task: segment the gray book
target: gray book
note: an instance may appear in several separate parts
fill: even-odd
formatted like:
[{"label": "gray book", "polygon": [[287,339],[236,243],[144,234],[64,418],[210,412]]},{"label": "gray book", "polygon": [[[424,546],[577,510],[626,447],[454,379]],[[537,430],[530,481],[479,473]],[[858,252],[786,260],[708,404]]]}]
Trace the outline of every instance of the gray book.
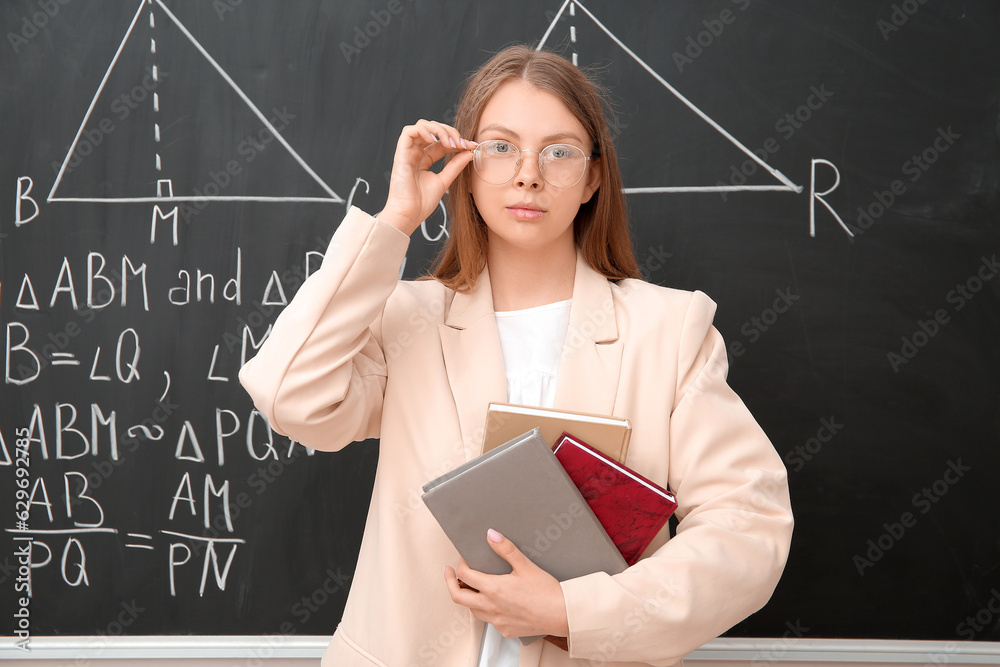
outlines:
[{"label": "gray book", "polygon": [[627,568],[624,559],[539,431],[535,428],[425,484],[422,499],[470,568],[491,574],[508,574],[512,568],[487,544],[487,530],[493,528],[509,539],[533,562],[560,581],[601,571],[614,575]]}]

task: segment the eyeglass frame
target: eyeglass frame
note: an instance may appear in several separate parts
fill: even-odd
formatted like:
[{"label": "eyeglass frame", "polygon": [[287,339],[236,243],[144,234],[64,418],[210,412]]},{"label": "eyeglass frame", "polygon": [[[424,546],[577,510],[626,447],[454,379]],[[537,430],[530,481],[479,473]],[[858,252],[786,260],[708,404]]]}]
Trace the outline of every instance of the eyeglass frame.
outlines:
[{"label": "eyeglass frame", "polygon": [[536,162],[542,179],[551,186],[559,189],[575,187],[581,181],[586,174],[588,165],[590,161],[599,157],[599,153],[596,151],[590,155],[584,155],[586,162],[577,181],[569,185],[561,186],[551,183],[546,177],[539,158],[543,152],[555,146],[566,146],[577,149],[584,153],[584,149],[576,145],[561,142],[550,144],[539,150],[522,149],[511,141],[500,139],[490,139],[480,142],[473,151],[474,155],[483,146],[489,143],[505,143],[515,148],[518,153],[517,163],[513,174],[507,179],[501,182],[488,181],[480,174],[476,164],[476,158],[471,162],[475,172],[484,182],[494,185],[502,185],[508,183],[517,176],[523,164],[522,154],[526,152],[533,152],[537,154]]}]

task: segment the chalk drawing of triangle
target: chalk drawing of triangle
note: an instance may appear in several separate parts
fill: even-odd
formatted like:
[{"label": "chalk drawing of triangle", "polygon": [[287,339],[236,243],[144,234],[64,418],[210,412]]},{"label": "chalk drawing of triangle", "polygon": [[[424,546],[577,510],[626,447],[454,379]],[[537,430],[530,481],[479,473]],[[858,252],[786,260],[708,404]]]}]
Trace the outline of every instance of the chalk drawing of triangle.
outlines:
[{"label": "chalk drawing of triangle", "polygon": [[623,192],[630,194],[694,192],[755,191],[780,191],[800,193],[803,189],[778,170],[768,164],[699,108],[651,67],[613,33],[584,6],[580,0],[565,0],[537,46],[537,50],[543,48],[560,19],[568,8],[570,15],[575,16],[577,10],[582,12],[619,47],[661,85],[684,105],[761,167],[779,183],[772,185],[728,185],[720,184],[709,186],[675,186],[623,188]]},{"label": "chalk drawing of triangle", "polygon": [[279,107],[263,113],[161,0],[141,0],[66,154],[46,201],[53,202],[116,202],[252,201],[344,203],[342,199],[315,172],[282,136],[297,115]]}]

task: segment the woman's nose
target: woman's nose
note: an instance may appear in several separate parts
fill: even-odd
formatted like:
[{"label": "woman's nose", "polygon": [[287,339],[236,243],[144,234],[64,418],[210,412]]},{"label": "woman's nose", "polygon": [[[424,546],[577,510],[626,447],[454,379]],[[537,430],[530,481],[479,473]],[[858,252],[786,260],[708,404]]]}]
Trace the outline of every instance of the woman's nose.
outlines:
[{"label": "woman's nose", "polygon": [[539,167],[538,153],[534,152],[522,151],[521,160],[521,164],[514,180],[516,187],[537,189],[541,187],[543,180]]}]

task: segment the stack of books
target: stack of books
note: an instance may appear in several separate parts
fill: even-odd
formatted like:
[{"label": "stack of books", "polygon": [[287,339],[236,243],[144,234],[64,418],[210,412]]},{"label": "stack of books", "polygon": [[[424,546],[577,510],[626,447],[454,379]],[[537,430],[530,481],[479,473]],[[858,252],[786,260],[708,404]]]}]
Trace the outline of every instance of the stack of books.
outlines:
[{"label": "stack of books", "polygon": [[496,403],[489,404],[482,455],[425,484],[422,499],[470,567],[491,574],[508,574],[512,568],[487,545],[486,532],[491,527],[512,541],[532,561],[560,581],[597,572],[616,574],[637,561],[677,507],[674,495],[624,465],[631,433],[630,421],[623,418]]}]

